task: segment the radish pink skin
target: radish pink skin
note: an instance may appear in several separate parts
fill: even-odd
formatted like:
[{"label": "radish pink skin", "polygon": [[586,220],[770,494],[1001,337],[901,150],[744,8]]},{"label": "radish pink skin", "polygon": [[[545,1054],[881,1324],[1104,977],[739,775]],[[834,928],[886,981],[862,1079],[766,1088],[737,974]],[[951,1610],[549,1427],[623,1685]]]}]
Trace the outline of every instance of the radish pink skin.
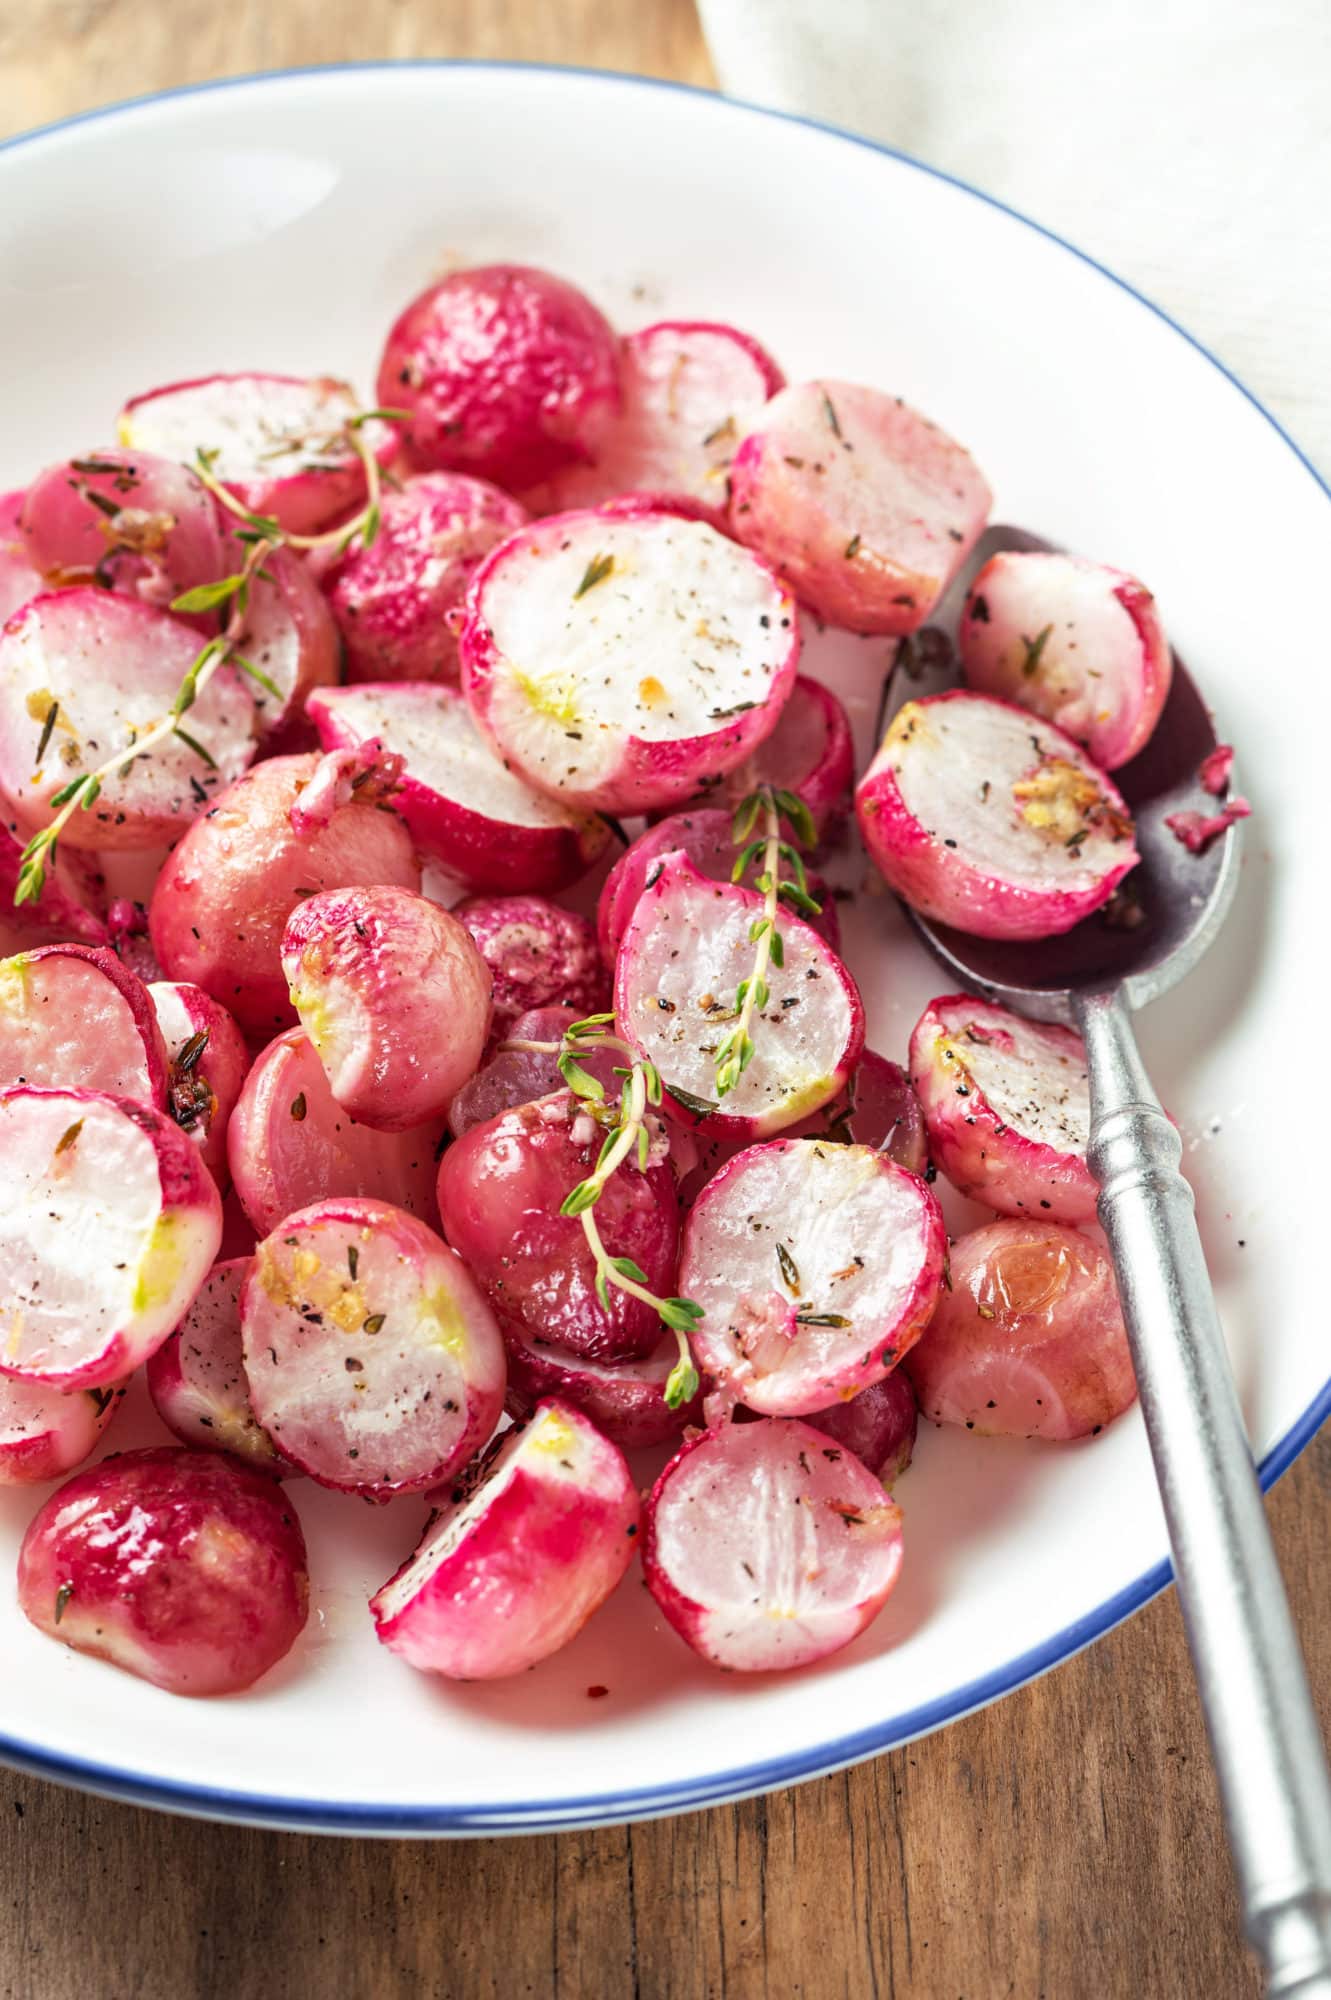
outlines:
[{"label": "radish pink skin", "polygon": [[680,1356],[675,1335],[666,1333],[654,1354],[637,1363],[589,1363],[585,1358],[539,1338],[515,1321],[501,1318],[500,1325],[508,1357],[507,1411],[517,1419],[528,1417],[543,1398],[556,1397],[582,1411],[613,1444],[626,1451],[653,1447],[679,1438],[687,1426],[700,1420],[701,1396],[674,1410],[665,1401],[666,1383]]},{"label": "radish pink skin", "polygon": [[[908,904],[925,916],[976,936],[1035,939],[1064,933],[1102,906],[1140,858],[1133,839],[1124,840],[1120,859],[1093,883],[1081,889],[1033,889],[973,866],[922,825],[905,803],[885,744],[859,782],[856,795],[857,818],[865,847],[888,883]],[[1080,746],[1047,721],[1041,725],[1061,755],[1081,767],[1086,761]],[[919,708],[959,699],[993,699],[955,690],[920,700]],[[1099,774],[1106,800],[1130,820],[1125,802],[1109,779]],[[1022,714],[1013,703],[994,704]]]},{"label": "radish pink skin", "polygon": [[244,1375],[240,1322],[240,1295],[253,1265],[252,1255],[217,1261],[180,1326],[149,1359],[144,1373],[150,1397],[161,1422],[184,1444],[201,1449],[232,1453],[268,1475],[281,1478],[296,1471],[282,1458],[254,1415]]},{"label": "radish pink skin", "polygon": [[81,1652],[109,1661],[174,1694],[197,1696],[229,1694],[250,1686],[289,1652],[307,1620],[308,1580],[304,1535],[289,1503],[275,1484],[233,1458],[171,1446],[114,1455],[68,1481],[42,1506],[25,1535],[19,1558],[18,1585],[20,1606],[37,1629]]},{"label": "radish pink skin", "polygon": [[361,1196],[380,1199],[428,1221],[434,1219],[436,1163],[448,1129],[438,1120],[404,1133],[379,1132],[356,1123],[333,1099],[323,1068],[303,1031],[297,1028],[277,1037],[254,1061],[228,1126],[228,1161],[238,1200],[255,1231],[267,1236],[287,1214],[326,1197]]},{"label": "radish pink skin", "polygon": [[456,682],[459,674],[458,647],[451,614],[460,615],[469,579],[485,553],[529,520],[526,509],[497,486],[456,473],[434,473],[407,480],[402,490],[384,495],[380,533],[368,550],[357,546],[340,558],[321,580],[344,647],[347,680],[360,682]]},{"label": "radish pink skin", "polygon": [[1030,1220],[1001,1220],[959,1238],[950,1250],[951,1289],[945,1292],[929,1329],[906,1361],[924,1417],[992,1435],[1012,1435],[1062,1441],[1094,1434],[1132,1405],[1136,1387],[1112,1266],[1100,1245],[1061,1224]]},{"label": "radish pink skin", "polygon": [[[444,1234],[479,1279],[497,1312],[581,1356],[608,1361],[643,1359],[659,1346],[660,1322],[651,1307],[611,1286],[609,1312],[599,1302],[594,1288],[595,1266],[580,1220],[557,1212],[565,1195],[594,1169],[603,1136],[598,1126],[587,1144],[574,1142],[573,1123],[581,1115],[571,1093],[563,1090],[475,1126],[445,1152],[439,1167],[437,1193]],[[674,1181],[668,1167],[650,1165],[645,1174],[627,1162],[610,1178],[595,1211],[601,1237],[611,1255],[632,1257],[646,1274],[646,1287],[659,1297],[673,1295],[679,1228]]]},{"label": "radish pink skin", "polygon": [[854,779],[854,746],[849,720],[843,704],[831,690],[808,675],[799,674],[772,733],[749,759],[716,785],[700,790],[694,810],[724,804],[732,808],[762,783],[793,792],[803,799],[814,821],[820,849],[839,842],[849,810]]},{"label": "radish pink skin", "polygon": [[37,1484],[61,1477],[90,1456],[123,1398],[124,1390],[114,1386],[96,1390],[65,1392],[38,1384],[0,1376],[0,1487]]},{"label": "radish pink skin", "polygon": [[[178,595],[227,574],[215,502],[194,473],[173,460],[115,445],[48,468],[28,488],[19,525],[33,567],[60,582],[109,578],[113,588],[166,609]],[[122,511],[111,517],[85,496],[92,492]],[[116,470],[90,472],[79,468],[99,464]]]},{"label": "radish pink skin", "polygon": [[456,905],[453,914],[465,926],[492,975],[493,1038],[504,1039],[519,1015],[539,1006],[562,1005],[577,1009],[576,1018],[609,1008],[609,979],[600,958],[595,933],[587,920],[538,896],[472,897]]},{"label": "radish pink skin", "polygon": [[[250,1067],[250,1053],[238,1024],[228,1010],[197,985],[155,981],[146,988],[166,1044],[170,1073],[168,1089],[170,1114],[194,1142],[223,1194],[231,1184],[226,1152],[227,1128]],[[179,1058],[188,1041],[202,1032],[208,1036],[202,1052],[185,1071],[179,1068]]]},{"label": "radish pink skin", "polygon": [[[1044,1211],[1051,1219],[1070,1224],[1094,1221],[1099,1190],[1082,1153],[1057,1148],[1027,1135],[988,1102],[967,1067],[960,1021],[966,1019],[990,1034],[1003,1032],[1007,1011],[965,995],[950,995],[931,1002],[912,1033],[910,1048],[911,1073],[928,1129],[930,1151],[939,1169],[959,1192],[1003,1214],[1017,1216]],[[1039,1024],[1036,1032],[1083,1076],[1087,1067],[1084,1042],[1073,1031],[1053,1024]]]},{"label": "radish pink skin", "polygon": [[377,393],[381,405],[413,412],[405,433],[413,460],[422,468],[470,473],[514,490],[544,479],[564,465],[591,458],[620,405],[618,342],[608,323],[588,298],[567,282],[532,267],[499,264],[460,270],[423,292],[405,308],[391,328],[379,367]]},{"label": "radish pink skin", "polygon": [[443,1115],[454,1094],[479,1068],[491,1025],[491,972],[464,925],[446,911],[408,890],[379,887],[328,891],[300,902],[289,919],[282,940],[282,966],[307,1035],[325,1063],[334,1097],[355,1118],[380,1130],[401,1132]]},{"label": "radish pink skin", "polygon": [[[414,1558],[370,1601],[379,1640],[420,1670],[463,1680],[498,1679],[529,1669],[570,1641],[622,1580],[637,1545],[642,1508],[630,1471],[619,1450],[570,1404],[546,1400],[513,1446],[497,1440],[499,1459],[518,1456],[518,1466],[469,1523],[457,1545],[426,1574],[406,1602],[394,1609],[386,1596]],[[596,1471],[579,1481],[545,1472],[543,1461],[556,1452],[581,1467],[593,1459]],[[489,1465],[482,1462],[473,1491],[482,1491]],[[452,1506],[464,1505],[470,1482],[464,1481]]]},{"label": "radish pink skin", "polygon": [[[503,1112],[559,1091],[564,1087],[558,1067],[558,1054],[501,1048],[456,1094],[448,1109],[449,1128],[455,1138]],[[579,1009],[565,1005],[545,1005],[528,1010],[509,1023],[504,1039],[559,1043],[569,1027],[581,1018]],[[606,1050],[581,1057],[580,1066],[600,1081],[608,1092],[618,1093],[622,1081],[613,1075],[617,1052]]]},{"label": "radish pink skin", "polygon": [[383,883],[418,890],[421,880],[408,833],[394,815],[355,801],[335,808],[330,825],[299,835],[290,823],[290,810],[320,765],[314,753],[268,759],[224,791],[168,857],[149,906],[150,935],[157,957],[170,980],[198,984],[229,1008],[249,1035],[260,1037],[296,1022],[279,959],[282,933],[303,892]]},{"label": "radish pink skin", "polygon": [[911,1463],[917,1431],[918,1407],[915,1392],[906,1369],[895,1369],[848,1401],[842,1401],[808,1417],[809,1424],[852,1452],[889,1489]]},{"label": "radish pink skin", "polygon": [[[594,816],[569,818],[567,824],[518,826],[474,810],[439,792],[412,773],[409,758],[392,803],[414,837],[419,853],[432,857],[473,891],[505,894],[522,891],[544,894],[567,888],[591,868],[607,848],[612,834],[604,821]],[[354,747],[363,740],[347,720],[344,701],[335,691],[313,695],[307,710],[325,750]],[[445,712],[461,699],[453,690],[426,683],[393,683],[395,692],[429,701]]]},{"label": "radish pink skin", "polygon": [[21,489],[0,494],[0,628],[18,610],[46,587],[42,576],[29,560],[20,524],[25,493]]},{"label": "radish pink skin", "polygon": [[[835,1444],[810,1424],[792,1419],[766,1418],[698,1433],[683,1445],[659,1475],[648,1498],[642,1556],[647,1585],[660,1610],[681,1638],[704,1659],[725,1670],[747,1672],[787,1670],[811,1664],[847,1645],[875,1619],[899,1578],[902,1558],[900,1515],[873,1474],[849,1451]],[[694,1491],[708,1496],[704,1508],[692,1508],[694,1532],[709,1533],[708,1514],[728,1516],[755,1468],[767,1454],[790,1478],[797,1465],[808,1506],[814,1507],[814,1532],[825,1546],[829,1535],[861,1534],[869,1537],[864,1549],[861,1594],[818,1609],[816,1619],[800,1618],[800,1632],[781,1606],[759,1612],[766,1628],[761,1642],[737,1627],[738,1604],[729,1613],[696,1597],[688,1587],[693,1577],[678,1578],[667,1565],[663,1531],[669,1510],[690,1505],[674,1498],[681,1473],[705,1475]],[[789,1568],[801,1567],[792,1549]]]},{"label": "radish pink skin", "polygon": [[0,1089],[20,1084],[53,1089],[80,1088],[134,1097],[159,1108],[166,1106],[169,1070],[165,1046],[147,990],[109,948],[56,943],[0,962]]},{"label": "radish pink skin", "polygon": [[91,857],[76,850],[57,851],[53,866],[48,852],[46,880],[38,901],[18,906],[14,904],[26,839],[0,798],[0,955],[7,955],[55,941],[101,945],[109,941],[100,878]]}]

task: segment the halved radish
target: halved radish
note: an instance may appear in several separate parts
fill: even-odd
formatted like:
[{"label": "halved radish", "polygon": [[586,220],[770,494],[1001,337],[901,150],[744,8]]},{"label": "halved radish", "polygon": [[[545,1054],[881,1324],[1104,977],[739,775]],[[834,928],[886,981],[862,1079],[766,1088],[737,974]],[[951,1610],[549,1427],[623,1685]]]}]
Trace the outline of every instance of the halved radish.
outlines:
[{"label": "halved radish", "polygon": [[898,711],[857,791],[857,813],[865,846],[892,888],[923,915],[982,937],[1038,938],[1066,931],[1103,904],[1138,859],[1132,821],[1121,795],[1068,735],[1007,702],[960,690],[907,703]]},{"label": "halved radish", "polygon": [[38,1088],[95,1090],[130,1097],[161,1108],[167,1103],[168,1056],[149,996],[139,979],[125,970],[112,949],[58,943],[0,961],[0,1090],[21,1084]]},{"label": "halved radish", "polygon": [[63,1476],[91,1455],[124,1396],[120,1387],[65,1391],[42,1384],[0,1375],[0,1486],[36,1484]]},{"label": "halved radish", "polygon": [[778,922],[784,961],[767,972],[768,1001],[753,1017],[754,1056],[733,1089],[717,1103],[716,1052],[735,1015],[738,985],[752,975],[755,947],[749,933],[764,911],[763,898],[746,889],[705,880],[682,855],[667,855],[655,883],[640,898],[624,934],[616,966],[615,1001],[619,1032],[656,1065],[666,1090],[666,1108],[689,1123],[705,1117],[715,1133],[759,1138],[781,1130],[834,1099],[855,1067],[864,1046],[864,1014],[858,991],[847,969],[808,924],[782,913]]},{"label": "halved radish", "polygon": [[661,1473],[648,1500],[643,1559],[648,1588],[673,1628],[701,1657],[724,1669],[747,1672],[790,1669],[811,1663],[846,1646],[878,1614],[897,1580],[902,1560],[901,1515],[876,1478],[849,1452],[806,1423],[765,1418],[702,1433],[685,1444]]},{"label": "halved radish", "polygon": [[19,609],[46,588],[43,578],[31,562],[20,527],[21,516],[25,493],[20,489],[0,494],[0,628]]},{"label": "halved radish", "polygon": [[168,1109],[177,1124],[192,1138],[223,1193],[230,1183],[226,1149],[227,1128],[250,1067],[250,1054],[238,1024],[228,1010],[196,984],[155,981],[147,989],[165,1045],[169,1069]]},{"label": "halved radish", "polygon": [[420,467],[468,472],[513,489],[543,479],[564,465],[591,458],[620,404],[618,344],[611,328],[592,301],[570,283],[541,270],[513,263],[460,269],[423,292],[405,308],[391,327],[379,367],[377,393],[381,404],[412,411],[406,433],[413,458]]},{"label": "halved radish", "polygon": [[680,1268],[680,1291],[705,1309],[690,1338],[698,1365],[745,1406],[770,1415],[809,1416],[881,1379],[919,1338],[939,1301],[947,1252],[946,1232],[936,1198],[922,1180],[867,1147],[785,1139],[741,1152],[706,1186],[686,1220]]},{"label": "halved radish", "polygon": [[979,1432],[1067,1440],[1098,1432],[1133,1403],[1137,1390],[1112,1265],[1104,1248],[1071,1228],[1033,1219],[999,1221],[958,1238],[950,1250],[950,1284],[926,1333],[906,1362],[924,1415],[936,1423],[951,1422]]},{"label": "halved radish", "polygon": [[185,1312],[215,1256],[221,1237],[221,1199],[195,1148],[165,1115],[140,1102],[91,1091],[18,1088],[0,1093],[0,1371],[64,1388],[98,1388],[119,1381],[161,1344]]},{"label": "halved radish", "polygon": [[822,846],[838,840],[849,811],[854,780],[854,745],[847,711],[833,691],[808,675],[798,675],[774,730],[749,758],[726,777],[720,789],[733,804],[763,783],[799,795],[808,808]]},{"label": "halved radish", "polygon": [[253,1413],[243,1366],[240,1309],[241,1294],[255,1259],[245,1256],[215,1263],[179,1327],[147,1361],[146,1382],[153,1405],[165,1425],[186,1445],[234,1454],[278,1478],[294,1470],[280,1455]]},{"label": "halved radish", "polygon": [[491,1434],[502,1412],[506,1372],[503,1345],[492,1312],[460,1258],[418,1219],[385,1203],[349,1198],[319,1202],[290,1215],[259,1246],[241,1298],[241,1329],[245,1374],[255,1414],[283,1454],[324,1485],[385,1500],[397,1493],[432,1489],[466,1465]]},{"label": "halved radish", "polygon": [[518,1322],[500,1317],[500,1326],[508,1357],[507,1410],[517,1418],[528,1417],[543,1397],[556,1397],[583,1412],[607,1438],[624,1450],[646,1448],[679,1438],[687,1425],[699,1421],[700,1400],[672,1409],[666,1400],[666,1385],[680,1358],[676,1335],[667,1332],[654,1352],[644,1359],[616,1363],[600,1362],[538,1337]]},{"label": "halved radish", "polygon": [[150,931],[156,955],[170,979],[200,985],[229,1008],[249,1034],[259,1037],[295,1022],[280,959],[281,938],[289,916],[304,896],[363,883],[419,888],[420,876],[408,833],[397,817],[354,795],[349,803],[335,805],[325,824],[297,827],[292,816],[321,775],[323,760],[313,753],[268,759],[222,793],[209,813],[197,822],[168,858],[155,887],[150,908]]},{"label": "halved radish", "polygon": [[456,905],[453,914],[466,928],[492,976],[493,1026],[495,1039],[503,1039],[519,1015],[537,1007],[563,1004],[583,1016],[609,1007],[609,977],[600,958],[595,932],[587,919],[534,895],[472,897]]},{"label": "halved radish", "polygon": [[490,972],[465,926],[446,911],[408,890],[386,886],[328,891],[300,902],[288,920],[282,942],[282,963],[294,1006],[327,1074],[335,1101],[360,1121],[384,1131],[401,1132],[443,1115],[453,1094],[479,1068],[491,1025]]},{"label": "halved radish", "polygon": [[353,682],[456,682],[459,671],[456,625],[471,575],[489,549],[528,521],[527,509],[493,484],[457,473],[438,472],[407,480],[400,491],[387,494],[382,502],[380,532],[369,548],[354,546],[320,578],[344,645],[347,677]]},{"label": "halved radish", "polygon": [[[279,691],[276,697],[260,684],[252,684],[258,734],[266,751],[296,746],[288,741],[302,723],[306,701],[315,689],[335,685],[341,672],[338,632],[321,592],[303,561],[288,549],[276,549],[263,559],[262,572],[250,584],[248,606],[238,642],[243,656]],[[239,571],[245,549],[231,540],[231,566]],[[312,744],[314,734],[306,730],[307,741]]]},{"label": "halved radish", "polygon": [[[120,440],[127,448],[149,450],[191,465],[205,453],[210,472],[247,508],[274,519],[290,533],[316,532],[363,498],[366,482],[364,466],[348,439],[346,426],[359,412],[358,400],[348,384],[327,377],[304,379],[268,373],[236,373],[176,382],[135,397],[124,406],[117,423]],[[364,425],[365,445],[383,460],[397,447],[389,426],[373,420]]]},{"label": "halved radish", "polygon": [[23,871],[23,853],[28,837],[0,794],[0,952],[8,954],[58,940],[98,945],[108,942],[105,885],[99,865],[89,853],[74,849],[47,854],[45,878],[38,898],[19,905],[15,901]]},{"label": "halved radish", "polygon": [[28,488],[21,515],[21,531],[30,562],[57,583],[95,582],[164,608],[178,595],[221,578],[227,569],[215,502],[195,474],[173,459],[114,446],[60,462],[40,474]]},{"label": "halved radish", "polygon": [[1085,1046],[1080,1036],[1065,1027],[1029,1021],[998,1005],[962,994],[932,1000],[911,1035],[911,1072],[927,1123],[931,1150],[937,1165],[960,1192],[1008,1216],[1042,1212],[1070,1224],[1094,1219],[1098,1189],[1086,1163],[1090,1110]]},{"label": "halved radish", "polygon": [[971,589],[960,624],[959,645],[966,682],[972,689],[1009,700],[1059,726],[1079,742],[1098,765],[1109,771],[1129,761],[1148,741],[1164,707],[1172,677],[1172,656],[1152,593],[1131,574],[1062,553],[1002,551],[985,563]]},{"label": "halved radish", "polygon": [[[487,1063],[457,1092],[448,1108],[449,1128],[455,1138],[505,1111],[563,1089],[557,1051],[500,1047]],[[559,1044],[570,1026],[578,1021],[580,1010],[568,1005],[543,1005],[524,1012],[509,1023],[503,1040]],[[600,1081],[604,1089],[617,1098],[621,1082],[613,1075],[618,1053],[609,1048],[579,1055],[580,1066]]]},{"label": "halved radish", "polygon": [[602,819],[573,811],[541,795],[507,767],[478,728],[464,699],[453,689],[422,683],[383,684],[322,690],[309,701],[308,712],[326,749],[353,747],[374,740],[403,758],[403,773],[393,803],[414,836],[418,848],[473,890],[554,892],[579,879],[606,849],[611,832]]},{"label": "halved radish", "polygon": [[851,1451],[889,1490],[911,1462],[917,1432],[918,1408],[915,1392],[907,1371],[900,1367],[846,1401],[839,1401],[807,1418],[811,1425]]},{"label": "halved radish", "polygon": [[[167,612],[97,588],[75,588],[37,597],[19,611],[0,634],[0,785],[29,831],[47,825],[55,815],[51,796],[94,771],[171,712],[178,691],[200,650],[199,634]],[[224,664],[210,677],[188,713],[188,737],[172,735],[104,781],[92,807],[75,811],[60,838],[73,848],[144,848],[175,839],[254,756],[254,702],[239,671]]]},{"label": "halved radish", "polygon": [[[473,1128],[444,1153],[437,1176],[439,1211],[445,1235],[475,1273],[498,1313],[578,1354],[611,1361],[645,1358],[660,1344],[660,1323],[651,1306],[617,1288],[608,1289],[608,1307],[597,1298],[595,1261],[579,1219],[559,1213],[564,1197],[594,1170],[604,1133],[581,1100],[565,1090],[516,1108]],[[633,1259],[646,1276],[640,1281],[658,1297],[673,1296],[678,1242],[678,1213],[672,1172],[650,1158],[645,1172],[627,1160],[609,1179],[595,1211],[601,1238],[612,1256]]]},{"label": "halved radish", "polygon": [[642,1507],[623,1453],[568,1403],[543,1401],[529,1422],[506,1433],[430,1522],[415,1552],[370,1601],[378,1638],[418,1669],[463,1680],[492,1679],[526,1670],[569,1642],[615,1588],[633,1559]]},{"label": "halved radish", "polygon": [[38,1629],[78,1651],[104,1659],[172,1693],[191,1696],[221,1695],[247,1688],[288,1652],[306,1623],[309,1590],[305,1544],[298,1519],[278,1485],[233,1458],[171,1446],[114,1455],[71,1479],[44,1504],[23,1538],[17,1584],[21,1609]]},{"label": "halved radish", "polygon": [[439,1153],[448,1135],[442,1120],[404,1132],[381,1132],[358,1123],[334,1101],[323,1066],[302,1029],[279,1035],[256,1057],[229,1123],[227,1140],[228,1162],[238,1198],[255,1229],[265,1235],[287,1214],[325,1197],[358,1196],[381,1199],[430,1221],[435,1215],[435,1180]]},{"label": "halved radish", "polygon": [[706,508],[718,527],[724,527],[730,462],[739,443],[759,417],[765,402],[785,385],[779,366],[753,337],[727,324],[699,321],[663,321],[629,334],[621,342],[619,363],[624,406],[589,466],[570,467],[528,498],[542,512],[595,505],[628,492],[693,499]]},{"label": "halved radish", "polygon": [[984,527],[993,497],[981,473],[965,449],[895,396],[842,381],[818,380],[785,389],[766,406],[735,455],[731,468],[730,525],[739,538],[769,560],[810,608],[829,623],[864,633],[905,634],[923,624]]},{"label": "halved radish", "polygon": [[738,765],[773,730],[794,678],[800,640],[792,599],[764,563],[707,525],[670,512],[643,510],[619,518],[590,510],[549,517],[514,535],[487,557],[472,582],[460,644],[463,686],[477,718],[511,766],[539,789],[584,810],[630,813],[669,805]]}]

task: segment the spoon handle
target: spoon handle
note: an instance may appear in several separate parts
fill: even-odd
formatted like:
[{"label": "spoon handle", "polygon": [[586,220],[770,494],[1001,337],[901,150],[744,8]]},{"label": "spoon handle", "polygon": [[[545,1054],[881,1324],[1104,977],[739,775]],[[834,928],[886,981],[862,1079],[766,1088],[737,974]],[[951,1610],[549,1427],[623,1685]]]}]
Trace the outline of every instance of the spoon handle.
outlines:
[{"label": "spoon handle", "polygon": [[1265,1965],[1271,1994],[1287,2000],[1331,1997],[1331,1791],[1323,1745],[1261,1498],[1196,1224],[1192,1190],[1181,1173],[1182,1141],[1158,1102],[1140,1058],[1122,989],[1079,997],[1076,1010],[1088,1051],[1092,1114],[1088,1159],[1100,1187],[1099,1216],[1111,1246],[1144,1414],[1172,1547],[1175,1576],[1204,1709],[1250,1942]]}]

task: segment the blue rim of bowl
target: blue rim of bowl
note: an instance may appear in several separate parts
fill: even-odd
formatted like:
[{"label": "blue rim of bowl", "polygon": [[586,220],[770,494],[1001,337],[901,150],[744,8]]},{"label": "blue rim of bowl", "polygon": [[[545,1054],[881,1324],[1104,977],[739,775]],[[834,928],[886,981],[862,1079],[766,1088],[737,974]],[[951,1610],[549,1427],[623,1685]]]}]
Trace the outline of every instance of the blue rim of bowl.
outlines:
[{"label": "blue rim of bowl", "polygon": [[[534,1833],[613,1825],[727,1803],[821,1776],[907,1743],[993,1702],[1069,1659],[1148,1603],[1172,1581],[1172,1565],[1166,1559],[1080,1618],[995,1671],[882,1723],[794,1755],[730,1769],[692,1782],[491,1809],[450,1805],[358,1805],[253,1794],[167,1780],[42,1750],[0,1733],[0,1760],[16,1769],[97,1794],[193,1816],[292,1830],[394,1835]],[[897,162],[958,189],[1052,242],[1122,290],[1184,340],[1255,409],[1331,501],[1331,489],[1303,451],[1252,392],[1209,349],[1127,281],[1056,232],[968,182],[896,149],[817,119],[743,102],[688,84],[606,70],[536,63],[429,58],[302,66],[208,81],[144,95],[73,115],[0,142],[0,154],[82,125],[115,118],[150,105],[206,93],[260,87],[301,78],[418,71],[467,71],[566,76],[692,97],[722,110],[802,126]],[[1257,1468],[1263,1490],[1268,1490],[1303,1451],[1331,1412],[1330,1380]]]}]

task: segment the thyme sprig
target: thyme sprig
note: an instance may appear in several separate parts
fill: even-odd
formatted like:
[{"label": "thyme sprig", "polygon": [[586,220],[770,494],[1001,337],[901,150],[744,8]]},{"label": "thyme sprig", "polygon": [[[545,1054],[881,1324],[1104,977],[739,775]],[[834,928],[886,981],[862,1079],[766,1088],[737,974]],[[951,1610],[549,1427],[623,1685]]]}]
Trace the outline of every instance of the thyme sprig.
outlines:
[{"label": "thyme sprig", "polygon": [[[756,948],[751,972],[737,987],[733,1011],[733,1024],[715,1050],[716,1093],[719,1100],[735,1089],[756,1052],[751,1029],[755,1012],[760,1013],[769,1001],[768,971],[784,965],[784,943],[776,922],[783,905],[804,918],[821,914],[821,904],[809,894],[806,866],[797,846],[783,836],[782,823],[784,819],[796,841],[810,847],[816,843],[816,829],[806,803],[794,793],[765,784],[746,797],[735,811],[731,833],[736,844],[745,843],[732,869],[732,881],[738,885],[756,864],[759,870],[752,885],[764,898],[764,910],[750,925],[749,938]],[[783,862],[790,868],[790,876],[782,876]]]}]

